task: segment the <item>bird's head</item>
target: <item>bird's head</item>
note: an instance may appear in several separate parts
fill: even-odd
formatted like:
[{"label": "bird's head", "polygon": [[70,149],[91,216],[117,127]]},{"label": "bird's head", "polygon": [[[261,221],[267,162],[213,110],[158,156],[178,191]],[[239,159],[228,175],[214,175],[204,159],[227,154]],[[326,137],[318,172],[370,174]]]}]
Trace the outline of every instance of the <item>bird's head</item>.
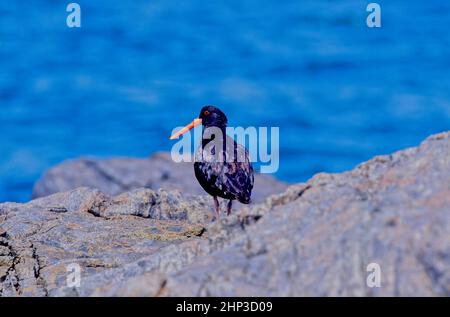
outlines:
[{"label": "bird's head", "polygon": [[199,117],[202,121],[202,125],[206,127],[212,127],[210,126],[219,127],[226,127],[227,123],[227,118],[226,116],[221,110],[214,106],[210,105],[209,105],[207,106],[206,106],[201,109]]},{"label": "bird's head", "polygon": [[189,124],[174,134],[170,138],[171,140],[175,139],[187,132],[193,128],[201,124],[206,127],[214,127],[225,128],[227,125],[227,118],[225,114],[221,110],[214,106],[210,105],[205,106],[201,109],[199,117],[195,119]]}]

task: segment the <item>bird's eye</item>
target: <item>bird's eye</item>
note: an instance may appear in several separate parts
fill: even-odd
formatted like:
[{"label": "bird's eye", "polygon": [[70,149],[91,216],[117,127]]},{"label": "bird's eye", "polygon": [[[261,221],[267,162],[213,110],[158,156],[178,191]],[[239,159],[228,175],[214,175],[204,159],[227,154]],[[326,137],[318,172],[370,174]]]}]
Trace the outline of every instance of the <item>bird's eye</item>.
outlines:
[{"label": "bird's eye", "polygon": [[210,114],[211,113],[207,110],[206,110],[202,113],[206,116]]}]

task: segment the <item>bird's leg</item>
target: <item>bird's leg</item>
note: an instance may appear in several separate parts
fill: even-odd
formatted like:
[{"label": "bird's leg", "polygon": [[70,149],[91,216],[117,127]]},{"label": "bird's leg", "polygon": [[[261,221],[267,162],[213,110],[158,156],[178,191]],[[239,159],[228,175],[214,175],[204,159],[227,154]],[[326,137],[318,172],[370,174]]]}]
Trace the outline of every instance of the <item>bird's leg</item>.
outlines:
[{"label": "bird's leg", "polygon": [[219,202],[217,198],[217,196],[213,196],[215,205],[216,219],[216,221],[219,221],[220,217],[220,213]]},{"label": "bird's leg", "polygon": [[231,213],[232,204],[232,200],[230,199],[227,205],[227,215],[228,217]]}]

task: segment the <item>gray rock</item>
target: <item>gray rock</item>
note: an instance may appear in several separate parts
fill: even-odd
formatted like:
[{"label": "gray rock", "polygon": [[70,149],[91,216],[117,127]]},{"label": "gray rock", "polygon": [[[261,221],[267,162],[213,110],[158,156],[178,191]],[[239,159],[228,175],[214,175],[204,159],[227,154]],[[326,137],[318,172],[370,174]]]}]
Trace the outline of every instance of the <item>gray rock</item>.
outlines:
[{"label": "gray rock", "polygon": [[[206,194],[195,178],[192,163],[176,163],[172,161],[169,153],[160,152],[146,159],[128,158],[97,159],[91,158],[83,158],[66,161],[48,170],[35,185],[33,191],[33,198],[44,197],[59,192],[71,190],[80,187],[89,187],[96,188],[109,195],[117,195],[134,189],[143,187],[155,190],[162,189],[172,190],[177,189],[193,195],[201,195]],[[282,192],[289,186],[268,175],[262,174],[255,174],[255,185],[252,195],[253,202],[260,202],[269,195]]]},{"label": "gray rock", "polygon": [[[0,205],[0,294],[4,296],[24,295],[47,296],[334,296],[450,296],[450,131],[430,137],[418,147],[375,158],[346,173],[336,174],[318,174],[306,183],[290,186],[285,192],[268,197],[261,203],[246,206],[217,223],[212,222],[211,198],[206,196],[188,196],[176,191],[138,189],[112,197],[93,189],[82,188],[34,200],[26,204],[5,203]],[[70,262],[81,266],[81,287],[66,287],[67,267]],[[368,287],[367,278],[372,276],[366,269],[370,263],[377,263],[381,270],[381,287]]]},{"label": "gray rock", "polygon": [[212,213],[207,205],[208,197],[195,197],[195,199],[180,199],[180,193],[169,193],[162,190],[157,192],[147,189],[138,189],[128,193],[111,198],[95,189],[79,188],[78,189],[34,200],[26,204],[5,203],[0,205],[0,295],[50,296],[58,288],[65,285],[68,265],[74,263],[80,266],[84,275],[88,276],[103,270],[122,266],[159,251],[162,247],[190,238],[195,240],[204,233],[204,223],[209,223],[212,219]]}]

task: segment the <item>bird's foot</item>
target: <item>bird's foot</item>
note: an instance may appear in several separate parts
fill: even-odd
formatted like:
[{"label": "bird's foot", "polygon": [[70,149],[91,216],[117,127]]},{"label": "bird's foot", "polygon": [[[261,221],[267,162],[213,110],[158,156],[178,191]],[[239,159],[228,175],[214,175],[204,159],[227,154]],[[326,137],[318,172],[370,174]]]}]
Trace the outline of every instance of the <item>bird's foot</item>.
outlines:
[{"label": "bird's foot", "polygon": [[227,205],[227,215],[228,217],[231,213],[232,205],[232,200],[229,200],[228,204]]},{"label": "bird's foot", "polygon": [[219,221],[220,219],[220,207],[219,202],[216,196],[212,197],[214,198],[215,207],[216,217],[216,221]]}]

